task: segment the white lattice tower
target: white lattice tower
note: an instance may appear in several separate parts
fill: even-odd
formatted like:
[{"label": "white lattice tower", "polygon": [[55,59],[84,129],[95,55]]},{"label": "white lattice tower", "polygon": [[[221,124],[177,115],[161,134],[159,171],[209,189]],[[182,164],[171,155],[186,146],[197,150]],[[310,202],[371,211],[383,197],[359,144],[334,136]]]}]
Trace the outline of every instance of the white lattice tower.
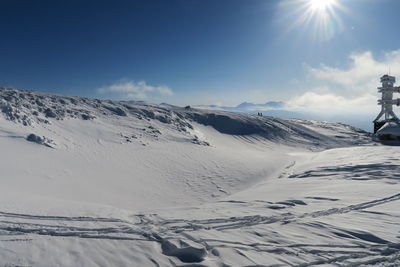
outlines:
[{"label": "white lattice tower", "polygon": [[400,106],[400,98],[393,99],[393,93],[400,93],[400,87],[394,87],[395,80],[396,82],[395,77],[387,75],[383,75],[380,80],[383,86],[378,87],[378,92],[382,93],[382,99],[378,100],[378,104],[382,106],[381,111],[374,121],[376,124],[383,115],[384,119],[380,122],[396,121],[400,121],[396,115],[393,111],[393,105]]}]

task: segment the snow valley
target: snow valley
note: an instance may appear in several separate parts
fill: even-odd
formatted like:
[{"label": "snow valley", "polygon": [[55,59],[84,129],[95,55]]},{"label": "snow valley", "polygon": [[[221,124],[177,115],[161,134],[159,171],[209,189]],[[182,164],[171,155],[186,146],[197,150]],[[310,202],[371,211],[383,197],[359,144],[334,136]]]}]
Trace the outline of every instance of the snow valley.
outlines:
[{"label": "snow valley", "polygon": [[0,184],[0,266],[271,266],[342,265],[361,266],[383,264],[395,266],[400,264],[399,187],[399,150],[395,147],[386,147],[372,141],[370,133],[342,124],[241,114],[225,111],[197,109],[129,102],[109,101],[56,95],[6,88],[0,88]]}]

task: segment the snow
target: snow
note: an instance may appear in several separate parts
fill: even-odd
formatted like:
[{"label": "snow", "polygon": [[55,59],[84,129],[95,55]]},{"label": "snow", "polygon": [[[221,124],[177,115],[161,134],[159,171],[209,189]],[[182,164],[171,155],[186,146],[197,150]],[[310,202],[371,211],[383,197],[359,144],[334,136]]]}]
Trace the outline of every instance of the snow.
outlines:
[{"label": "snow", "polygon": [[[69,97],[5,88],[0,90],[0,183],[0,265],[9,266],[186,266],[206,266],[307,265],[312,264],[365,266],[377,264],[400,265],[399,218],[399,150],[395,147],[386,147],[372,141],[369,133],[342,124],[258,116],[174,107]],[[32,133],[43,142],[31,142],[26,139]]]}]

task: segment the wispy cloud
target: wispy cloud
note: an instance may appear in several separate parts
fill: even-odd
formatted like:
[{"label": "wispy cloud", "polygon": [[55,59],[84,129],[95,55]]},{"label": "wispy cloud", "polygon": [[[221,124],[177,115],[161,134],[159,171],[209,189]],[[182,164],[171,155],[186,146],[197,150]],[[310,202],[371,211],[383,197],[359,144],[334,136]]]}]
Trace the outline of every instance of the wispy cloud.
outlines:
[{"label": "wispy cloud", "polygon": [[350,62],[350,66],[345,69],[336,68],[324,65],[322,65],[318,68],[308,67],[308,70],[312,77],[321,80],[343,86],[348,90],[363,91],[370,89],[374,90],[379,80],[379,76],[388,73],[390,69],[391,75],[400,75],[400,50],[393,50],[395,51],[388,52],[384,54],[383,59],[377,60],[374,56],[371,51],[353,53],[349,56]]},{"label": "wispy cloud", "polygon": [[96,89],[98,93],[103,94],[111,95],[118,98],[122,99],[131,100],[146,100],[153,97],[168,96],[173,96],[173,91],[169,87],[165,86],[155,86],[149,85],[144,81],[134,82],[136,81],[123,81],[119,81],[113,84]]},{"label": "wispy cloud", "polygon": [[323,84],[323,90],[316,88],[294,97],[288,101],[288,107],[294,109],[313,110],[339,112],[369,112],[376,109],[377,94],[376,87],[379,86],[379,80],[380,76],[389,72],[395,76],[400,76],[400,50],[396,50],[384,53],[381,59],[376,59],[371,51],[352,53],[349,57],[350,64],[345,68],[340,68],[328,66],[323,64],[319,67],[315,67],[305,66],[312,81],[316,83]]},{"label": "wispy cloud", "polygon": [[376,105],[376,96],[370,93],[366,93],[354,98],[350,98],[339,95],[332,93],[320,93],[309,91],[301,95],[294,97],[288,101],[286,107],[290,109],[297,110],[309,111],[313,112],[346,113],[356,113],[360,112],[365,113],[370,113]]}]

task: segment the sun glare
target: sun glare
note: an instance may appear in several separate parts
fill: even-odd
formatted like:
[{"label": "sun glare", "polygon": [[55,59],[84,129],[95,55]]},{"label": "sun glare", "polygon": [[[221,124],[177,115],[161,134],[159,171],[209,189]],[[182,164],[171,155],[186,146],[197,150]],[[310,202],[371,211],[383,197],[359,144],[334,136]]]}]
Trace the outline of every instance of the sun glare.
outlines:
[{"label": "sun glare", "polygon": [[[312,37],[320,41],[327,41],[334,37],[335,35],[343,30],[343,25],[339,15],[339,11],[348,11],[339,3],[343,0],[283,0],[282,5],[280,5],[288,11],[287,16],[293,22],[289,29],[290,30],[297,28],[303,28],[304,30],[311,31]],[[292,20],[294,16],[296,19]]]},{"label": "sun glare", "polygon": [[335,4],[335,0],[308,0],[311,2],[309,3],[311,8],[312,9],[316,11],[324,11],[329,8],[330,8]]}]

